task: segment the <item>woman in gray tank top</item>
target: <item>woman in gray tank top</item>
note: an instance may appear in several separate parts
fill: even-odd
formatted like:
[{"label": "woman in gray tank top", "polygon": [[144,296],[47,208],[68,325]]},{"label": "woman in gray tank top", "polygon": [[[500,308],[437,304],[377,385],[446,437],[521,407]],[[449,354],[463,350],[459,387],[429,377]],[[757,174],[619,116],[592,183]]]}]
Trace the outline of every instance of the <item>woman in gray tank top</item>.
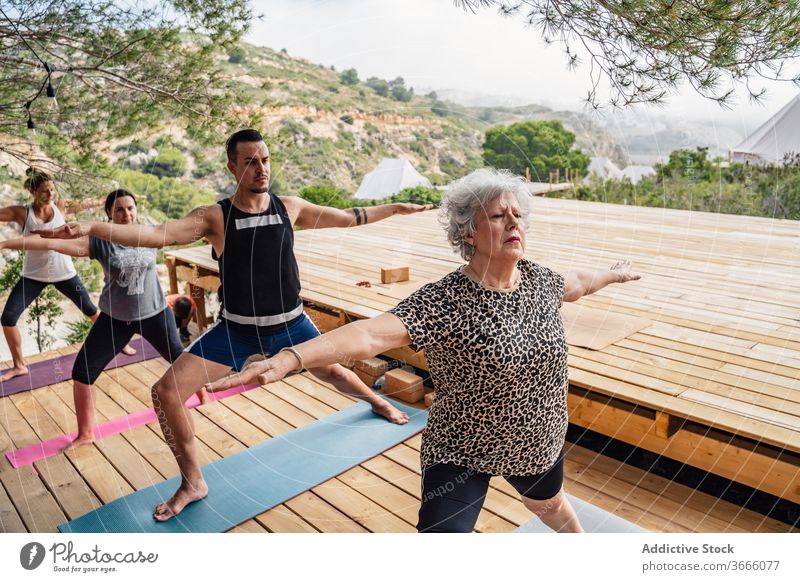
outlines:
[{"label": "woman in gray tank top", "polygon": [[[169,307],[158,279],[156,268],[156,248],[134,247],[113,243],[93,237],[87,237],[71,240],[43,239],[36,235],[0,242],[0,248],[5,248],[55,252],[74,257],[87,256],[101,263],[105,276],[105,283],[99,299],[100,313],[76,358],[72,373],[75,406],[78,423],[78,434],[71,446],[87,444],[94,440],[93,430],[95,413],[95,401],[94,382],[108,364],[130,340],[134,333],[143,335],[167,362],[173,362],[183,351],[173,313]],[[136,222],[137,212],[135,196],[126,190],[115,190],[108,195],[105,202],[106,214],[114,224],[131,224]],[[201,391],[197,393],[202,402],[206,400],[205,392]]]},{"label": "woman in gray tank top", "polygon": [[[0,322],[12,356],[13,366],[0,375],[0,382],[28,372],[22,352],[22,339],[16,323],[24,311],[41,293],[49,284],[53,284],[61,293],[67,297],[88,317],[94,321],[98,315],[97,307],[92,302],[73,265],[71,258],[52,250],[27,252],[24,256],[22,276],[10,293],[3,310]],[[17,223],[26,235],[34,228],[57,228],[65,223],[64,213],[75,212],[101,205],[103,200],[68,201],[55,199],[56,191],[53,179],[46,173],[29,168],[25,186],[33,197],[33,202],[26,205],[16,205],[0,208],[0,221]]]}]

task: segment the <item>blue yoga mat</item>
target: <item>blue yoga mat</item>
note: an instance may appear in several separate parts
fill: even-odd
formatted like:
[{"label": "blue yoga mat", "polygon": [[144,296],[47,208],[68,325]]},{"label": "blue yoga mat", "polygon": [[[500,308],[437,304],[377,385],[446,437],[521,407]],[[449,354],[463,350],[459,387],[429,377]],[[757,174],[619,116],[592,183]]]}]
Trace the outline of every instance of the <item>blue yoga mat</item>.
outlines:
[{"label": "blue yoga mat", "polygon": [[[567,495],[584,530],[588,533],[648,533],[648,531],[622,518],[571,495]],[[515,533],[552,533],[554,532],[539,519],[535,518],[517,528]]]},{"label": "blue yoga mat", "polygon": [[203,467],[203,475],[209,487],[209,495],[203,500],[189,505],[176,517],[162,523],[154,521],[151,514],[157,504],[168,499],[178,487],[180,478],[174,478],[125,496],[67,523],[58,526],[59,531],[66,533],[115,532],[124,533],[216,533],[225,531],[340,474],[420,432],[427,422],[428,412],[394,402],[396,406],[409,414],[410,420],[406,425],[395,425],[374,414],[368,404],[360,402],[343,410]]}]

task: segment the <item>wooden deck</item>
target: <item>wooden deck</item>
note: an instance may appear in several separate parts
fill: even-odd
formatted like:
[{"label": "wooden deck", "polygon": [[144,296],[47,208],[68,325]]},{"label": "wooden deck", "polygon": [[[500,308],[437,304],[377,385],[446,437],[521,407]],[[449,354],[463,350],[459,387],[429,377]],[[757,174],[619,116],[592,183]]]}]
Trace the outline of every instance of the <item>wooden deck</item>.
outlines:
[{"label": "wooden deck", "polygon": [[[621,258],[629,258],[645,278],[635,283],[612,286],[579,302],[590,307],[649,318],[653,325],[598,352],[570,346],[570,420],[574,423],[800,504],[800,231],[796,222],[737,216],[536,198],[528,236],[527,257],[560,271],[605,268]],[[434,211],[350,229],[309,230],[296,233],[296,253],[300,266],[304,300],[312,307],[319,326],[328,329],[354,318],[372,317],[390,308],[421,285],[455,269],[462,261],[450,251]],[[211,276],[217,269],[207,246],[172,252],[179,264],[194,265],[199,275]],[[380,267],[408,264],[412,277],[408,283],[380,284]],[[424,357],[401,350],[390,353],[424,369]],[[356,285],[368,280],[370,288]]]},{"label": "wooden deck", "polygon": [[[653,325],[600,351],[570,347],[570,422],[775,494],[796,504],[800,499],[800,243],[797,223],[536,198],[527,256],[557,270],[606,267],[620,258],[630,258],[645,277],[641,282],[612,287],[581,301],[592,307],[648,317]],[[426,282],[440,277],[461,263],[446,245],[434,213],[392,219],[360,228],[297,232],[296,249],[308,310],[324,328],[382,312]],[[16,470],[0,457],[0,530],[50,532],[60,523],[135,490],[174,476],[178,470],[156,423],[101,440],[94,445]],[[418,436],[236,528],[240,531],[412,531],[419,502],[419,440]],[[566,460],[566,491],[652,531],[743,532],[789,531],[787,525],[570,444]],[[204,462],[213,461],[348,406],[351,400],[306,376],[300,376],[192,410]],[[70,384],[63,383],[0,399],[0,452],[15,449],[76,429]],[[98,422],[150,407],[149,387],[167,366],[159,359],[104,373],[98,381]],[[484,532],[510,531],[531,517],[503,480],[495,480],[477,529]],[[199,290],[212,285],[216,267],[206,246],[175,251],[174,283],[189,278]],[[379,284],[380,266],[410,265],[411,282],[389,285]],[[396,354],[424,368],[424,356],[401,350]],[[355,285],[370,280],[370,288]]]},{"label": "wooden deck", "polygon": [[[20,469],[13,469],[3,456],[0,460],[0,532],[53,532],[57,525],[129,493],[177,475],[177,468],[156,422],[101,440],[92,446],[55,456]],[[419,435],[317,487],[236,527],[235,532],[413,532],[420,496]],[[784,532],[790,528],[785,524],[620,463],[577,446],[569,446],[566,462],[566,487],[568,492],[652,531],[681,532]],[[193,410],[200,452],[205,463],[227,456],[352,404],[352,400],[304,374]],[[0,449],[4,452],[76,429],[70,385],[66,382],[0,399]],[[156,359],[103,373],[98,383],[98,421],[114,418],[149,407],[149,385],[167,368],[164,360]],[[511,488],[501,479],[494,480],[476,529],[480,532],[508,532],[531,518]]]}]

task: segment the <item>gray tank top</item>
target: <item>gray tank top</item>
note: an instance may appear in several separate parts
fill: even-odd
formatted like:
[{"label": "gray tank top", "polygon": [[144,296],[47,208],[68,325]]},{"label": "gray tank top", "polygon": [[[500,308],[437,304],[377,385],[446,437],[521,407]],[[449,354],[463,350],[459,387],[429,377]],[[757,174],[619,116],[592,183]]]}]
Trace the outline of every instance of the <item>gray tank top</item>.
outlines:
[{"label": "gray tank top", "polygon": [[[71,258],[55,251],[25,251],[23,258],[23,265],[22,276],[37,281],[53,283],[70,279],[77,274]],[[26,205],[26,216],[23,231],[23,236],[29,236],[31,229],[54,229],[65,224],[64,216],[54,202],[50,204],[54,212],[53,217],[48,223],[41,223],[36,217],[31,204]]]}]

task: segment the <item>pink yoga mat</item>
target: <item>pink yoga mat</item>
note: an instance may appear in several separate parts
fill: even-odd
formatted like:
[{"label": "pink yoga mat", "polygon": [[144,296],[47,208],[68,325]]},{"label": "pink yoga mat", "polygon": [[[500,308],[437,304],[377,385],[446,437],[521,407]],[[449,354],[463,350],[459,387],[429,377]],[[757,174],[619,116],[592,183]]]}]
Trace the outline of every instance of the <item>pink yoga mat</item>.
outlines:
[{"label": "pink yoga mat", "polygon": [[[28,365],[29,374],[15,377],[5,382],[0,382],[0,397],[6,396],[65,381],[70,380],[73,365],[77,357],[77,353],[66,355]],[[130,357],[121,352],[106,366],[106,370],[139,362],[159,356],[158,351],[148,342],[142,338],[137,338],[130,343],[138,352]]]},{"label": "pink yoga mat", "polygon": [[[78,432],[74,432],[10,452],[6,452],[6,457],[14,468],[25,466],[54,455],[58,453],[76,438]],[[131,414],[104,422],[94,427],[94,434],[96,440],[144,425],[157,420],[156,414],[153,408],[148,408]],[[208,394],[210,401],[220,400],[249,390],[259,386],[256,384],[249,384],[232,388],[227,390]],[[194,393],[187,401],[186,406],[191,409],[200,406],[199,398]]]}]

